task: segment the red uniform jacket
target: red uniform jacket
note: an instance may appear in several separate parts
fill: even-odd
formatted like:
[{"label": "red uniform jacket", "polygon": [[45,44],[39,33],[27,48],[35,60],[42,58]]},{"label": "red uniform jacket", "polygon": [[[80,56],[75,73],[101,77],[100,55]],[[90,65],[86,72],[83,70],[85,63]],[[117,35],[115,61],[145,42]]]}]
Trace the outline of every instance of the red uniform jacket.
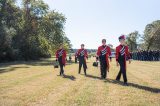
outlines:
[{"label": "red uniform jacket", "polygon": [[79,49],[76,54],[77,54],[77,56],[78,58],[81,54],[81,52],[84,56],[85,61],[87,57],[88,59],[88,54],[86,49]]},{"label": "red uniform jacket", "polygon": [[103,45],[99,47],[98,46],[97,56],[100,56],[102,51],[105,49],[107,51],[106,54],[106,59],[108,68],[109,70],[109,56],[111,55],[111,51],[109,46],[106,46],[106,48],[103,47]]},{"label": "red uniform jacket", "polygon": [[60,57],[61,54],[62,57],[62,62],[64,66],[66,63],[66,51],[64,49],[60,49],[56,51],[56,58]]},{"label": "red uniform jacket", "polygon": [[[128,46],[125,46],[124,51],[125,62],[124,60],[125,67],[126,69],[126,58],[130,59],[130,57],[131,59],[129,50]],[[119,59],[119,55],[121,55],[121,50],[123,49],[122,46],[123,45],[120,45],[116,47],[116,61],[120,61],[117,59]]]}]

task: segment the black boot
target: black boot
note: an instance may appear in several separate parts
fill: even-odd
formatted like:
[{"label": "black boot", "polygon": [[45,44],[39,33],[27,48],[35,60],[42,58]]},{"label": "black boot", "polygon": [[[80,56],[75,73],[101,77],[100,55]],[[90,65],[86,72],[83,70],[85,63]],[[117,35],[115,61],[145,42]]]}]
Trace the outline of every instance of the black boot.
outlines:
[{"label": "black boot", "polygon": [[84,71],[85,77],[87,75],[86,72],[86,68]]},{"label": "black boot", "polygon": [[124,86],[128,86],[128,83],[126,82],[124,82]]},{"label": "black boot", "polygon": [[120,81],[121,80],[116,78],[116,81]]}]

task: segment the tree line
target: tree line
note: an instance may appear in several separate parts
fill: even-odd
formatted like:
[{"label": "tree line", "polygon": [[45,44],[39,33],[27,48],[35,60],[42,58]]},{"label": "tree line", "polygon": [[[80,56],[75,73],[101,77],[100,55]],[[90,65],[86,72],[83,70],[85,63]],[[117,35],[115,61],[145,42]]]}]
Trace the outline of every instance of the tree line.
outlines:
[{"label": "tree line", "polygon": [[139,50],[143,50],[147,51],[152,50],[160,50],[160,20],[156,20],[149,24],[147,24],[144,30],[144,34],[139,34],[139,32],[137,31],[132,32],[128,34],[126,40],[127,38],[127,44],[128,44],[131,51],[133,52]]},{"label": "tree line", "polygon": [[[17,6],[16,4],[16,0],[0,0],[0,62],[6,61],[19,60],[35,60],[39,59],[43,57],[51,57],[58,48],[61,43],[63,43],[66,50],[70,50],[72,46],[70,40],[65,36],[64,27],[66,21],[66,17],[61,13],[58,12],[54,10],[50,10],[48,5],[42,0],[22,0],[22,4],[21,7]],[[157,20],[145,26],[143,35],[138,32],[139,31],[134,31],[128,34],[126,40],[127,38],[127,44],[128,44],[131,51],[144,50],[160,50],[160,20]]]},{"label": "tree line", "polygon": [[66,20],[65,16],[61,13],[58,12],[54,10],[50,10],[48,5],[42,0],[22,0],[22,4],[20,7],[16,5],[16,1],[14,0],[0,0],[0,62],[6,61],[17,60],[36,60],[43,57],[51,57],[51,56],[59,46],[62,42],[67,50],[69,50],[72,46],[69,39],[65,36],[64,27]]}]

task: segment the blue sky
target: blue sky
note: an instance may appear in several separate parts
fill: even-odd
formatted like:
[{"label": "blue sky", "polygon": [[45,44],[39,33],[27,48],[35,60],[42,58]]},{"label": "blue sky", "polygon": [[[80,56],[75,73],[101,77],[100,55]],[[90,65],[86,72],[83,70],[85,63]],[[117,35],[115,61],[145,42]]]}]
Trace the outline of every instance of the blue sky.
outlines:
[{"label": "blue sky", "polygon": [[86,48],[97,48],[100,44],[101,46],[101,39],[105,38],[106,40],[107,38],[107,43],[113,44],[114,48],[115,47],[119,44],[118,39],[118,37],[122,34],[127,34],[136,30],[141,34],[143,34],[143,33],[145,26],[153,21],[160,19],[160,13],[159,15],[160,8],[159,3],[160,5],[160,0],[44,0],[44,2],[48,4],[50,8],[58,11],[62,13],[66,16],[67,20],[65,26],[65,30],[66,36],[70,39],[73,46],[73,48],[79,48],[81,43],[85,44]]}]

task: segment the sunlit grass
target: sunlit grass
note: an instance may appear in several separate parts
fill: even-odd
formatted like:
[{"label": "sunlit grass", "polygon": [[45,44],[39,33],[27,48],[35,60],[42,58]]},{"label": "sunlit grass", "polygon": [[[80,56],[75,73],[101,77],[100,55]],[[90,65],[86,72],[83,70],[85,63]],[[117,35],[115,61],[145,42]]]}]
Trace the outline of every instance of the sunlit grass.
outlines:
[{"label": "sunlit grass", "polygon": [[[78,73],[78,64],[73,63],[66,66],[65,71],[66,77],[64,78],[59,76],[59,69],[54,69],[53,64],[53,59],[46,59],[48,60],[25,62],[10,63],[0,64],[0,106],[15,106],[22,105],[20,106],[31,105],[38,105],[47,106],[45,105],[54,106],[95,106],[118,105],[145,105],[152,106],[150,105],[156,106],[160,105],[160,62],[147,62],[133,61],[132,64],[127,64],[128,67],[127,70],[129,85],[128,87],[122,85],[122,82],[116,82],[115,79],[120,67],[116,67],[115,60],[111,64],[110,72],[108,74],[108,80],[99,80],[100,74],[99,67],[97,68],[92,66],[93,59],[88,60],[88,68],[87,72],[88,76],[85,77],[82,70],[80,76]],[[120,79],[123,81],[123,78]]]}]

